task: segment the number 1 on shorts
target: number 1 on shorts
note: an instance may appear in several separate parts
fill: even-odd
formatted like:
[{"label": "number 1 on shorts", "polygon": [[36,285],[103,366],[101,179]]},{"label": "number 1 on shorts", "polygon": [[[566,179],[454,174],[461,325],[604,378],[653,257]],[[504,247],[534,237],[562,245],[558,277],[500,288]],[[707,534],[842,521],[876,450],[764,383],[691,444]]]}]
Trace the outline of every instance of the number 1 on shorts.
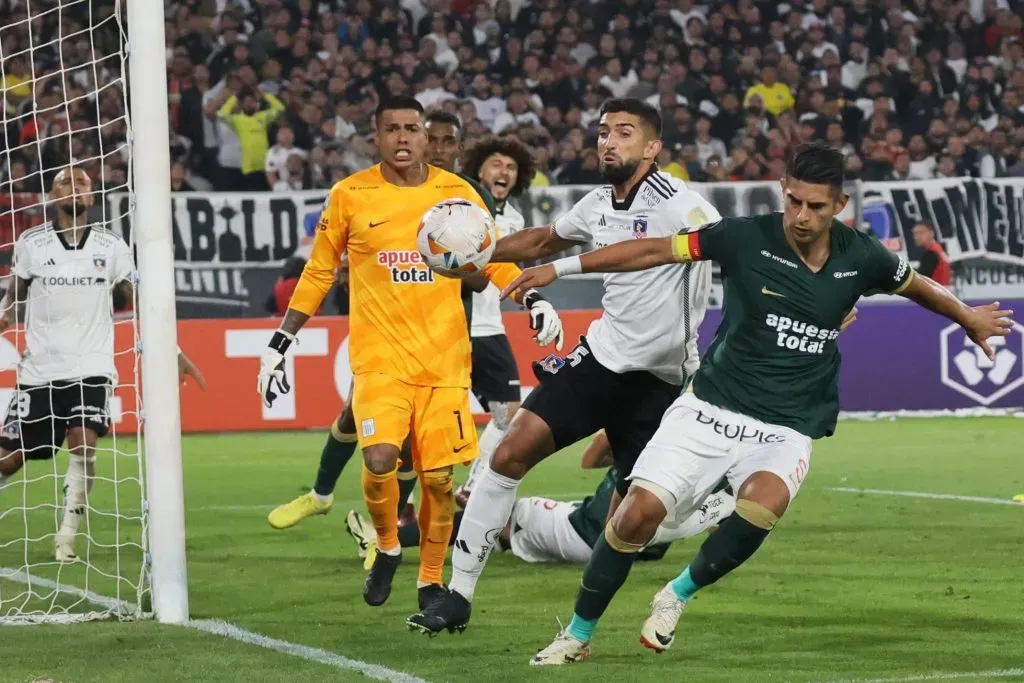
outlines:
[{"label": "number 1 on shorts", "polygon": [[461,421],[461,410],[454,410],[453,413],[455,415],[459,432],[459,440],[463,441],[465,440],[463,427]]}]

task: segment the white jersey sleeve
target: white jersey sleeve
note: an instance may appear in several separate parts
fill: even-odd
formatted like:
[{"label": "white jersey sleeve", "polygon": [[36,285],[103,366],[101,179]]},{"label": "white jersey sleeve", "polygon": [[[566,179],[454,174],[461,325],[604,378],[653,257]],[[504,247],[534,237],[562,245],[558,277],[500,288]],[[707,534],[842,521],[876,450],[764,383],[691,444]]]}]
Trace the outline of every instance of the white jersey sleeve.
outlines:
[{"label": "white jersey sleeve", "polygon": [[31,280],[33,276],[32,251],[27,245],[27,239],[34,231],[30,230],[22,233],[22,234],[15,243],[13,256],[12,273],[21,280]]},{"label": "white jersey sleeve", "polygon": [[[500,290],[494,285],[490,283],[482,292],[474,293],[472,299],[472,310],[470,336],[474,338],[501,335],[505,334],[500,307]],[[502,210],[495,216],[499,237],[505,237],[521,230],[525,227],[525,221],[522,215],[512,206],[507,201]]]},{"label": "white jersey sleeve", "polygon": [[111,269],[111,285],[124,281],[133,282],[135,270],[133,257],[130,248],[124,240],[114,236],[111,248],[113,262]]},{"label": "white jersey sleeve", "polygon": [[602,193],[610,195],[608,188],[597,188],[586,195],[581,199],[565,214],[557,218],[553,224],[553,228],[556,234],[563,239],[580,242],[590,242],[593,238],[594,232],[591,223],[593,208]]}]

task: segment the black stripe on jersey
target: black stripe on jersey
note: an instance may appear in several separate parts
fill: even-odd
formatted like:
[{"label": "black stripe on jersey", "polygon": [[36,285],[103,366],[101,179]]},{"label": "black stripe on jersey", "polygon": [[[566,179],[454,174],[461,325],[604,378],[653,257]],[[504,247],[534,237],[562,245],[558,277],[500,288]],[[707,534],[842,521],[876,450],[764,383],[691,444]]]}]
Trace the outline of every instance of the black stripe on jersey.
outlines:
[{"label": "black stripe on jersey", "polygon": [[683,385],[685,387],[688,381],[686,365],[689,360],[689,345],[691,337],[691,329],[690,314],[692,302],[691,301],[691,277],[693,270],[693,263],[686,263],[683,268],[683,313],[684,339],[683,343],[685,352],[684,360],[682,365]]},{"label": "black stripe on jersey", "polygon": [[647,177],[646,182],[665,199],[671,198],[677,191],[666,180],[655,173]]}]

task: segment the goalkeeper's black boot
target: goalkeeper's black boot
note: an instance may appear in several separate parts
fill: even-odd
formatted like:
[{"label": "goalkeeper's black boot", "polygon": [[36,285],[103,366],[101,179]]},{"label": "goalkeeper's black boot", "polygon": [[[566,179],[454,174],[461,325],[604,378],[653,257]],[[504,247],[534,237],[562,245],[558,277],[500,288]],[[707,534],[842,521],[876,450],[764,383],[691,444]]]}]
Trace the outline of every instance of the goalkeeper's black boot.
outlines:
[{"label": "goalkeeper's black boot", "polygon": [[418,608],[422,611],[440,595],[448,590],[446,586],[438,584],[429,584],[418,589]]},{"label": "goalkeeper's black boot", "polygon": [[390,555],[378,551],[372,567],[367,575],[364,585],[363,594],[364,600],[368,605],[377,606],[384,604],[390,596],[394,575],[401,562],[401,555]]},{"label": "goalkeeper's black boot", "polygon": [[432,636],[446,630],[450,633],[461,632],[467,627],[471,614],[471,604],[459,593],[449,589],[440,594],[419,613],[409,617],[406,622],[410,629]]}]

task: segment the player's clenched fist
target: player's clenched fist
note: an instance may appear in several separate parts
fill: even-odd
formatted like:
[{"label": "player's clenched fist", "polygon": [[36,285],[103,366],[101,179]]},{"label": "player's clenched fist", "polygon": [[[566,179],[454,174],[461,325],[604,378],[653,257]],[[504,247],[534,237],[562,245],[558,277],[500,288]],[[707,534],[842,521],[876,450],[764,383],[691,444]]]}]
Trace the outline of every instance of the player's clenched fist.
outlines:
[{"label": "player's clenched fist", "polygon": [[268,346],[261,356],[258,380],[258,390],[266,406],[270,408],[278,395],[287,394],[291,388],[285,371],[284,354],[295,337],[279,330],[274,333]]}]

